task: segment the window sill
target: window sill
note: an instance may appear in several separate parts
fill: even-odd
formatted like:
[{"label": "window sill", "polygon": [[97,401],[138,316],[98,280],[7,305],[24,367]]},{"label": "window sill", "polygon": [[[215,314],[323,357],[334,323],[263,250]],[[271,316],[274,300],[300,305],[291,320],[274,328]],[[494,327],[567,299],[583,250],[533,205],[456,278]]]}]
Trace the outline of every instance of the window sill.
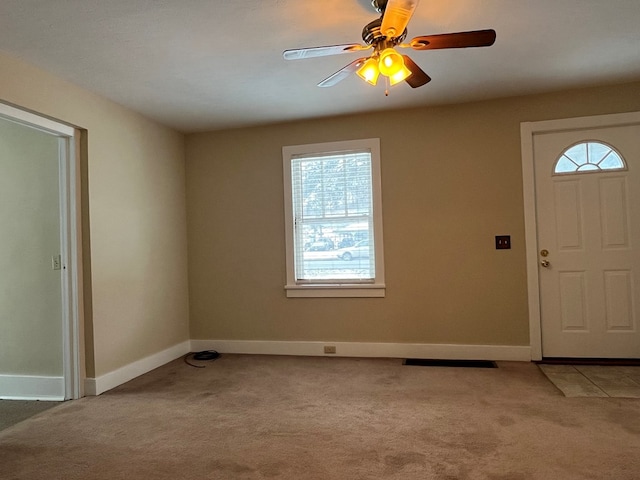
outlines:
[{"label": "window sill", "polygon": [[347,285],[331,284],[323,285],[315,284],[313,285],[289,285],[285,286],[286,295],[290,298],[303,298],[307,297],[324,298],[332,297],[339,298],[354,298],[358,297],[367,298],[380,298],[385,297],[386,288],[384,284],[369,284],[365,285],[355,284]]}]

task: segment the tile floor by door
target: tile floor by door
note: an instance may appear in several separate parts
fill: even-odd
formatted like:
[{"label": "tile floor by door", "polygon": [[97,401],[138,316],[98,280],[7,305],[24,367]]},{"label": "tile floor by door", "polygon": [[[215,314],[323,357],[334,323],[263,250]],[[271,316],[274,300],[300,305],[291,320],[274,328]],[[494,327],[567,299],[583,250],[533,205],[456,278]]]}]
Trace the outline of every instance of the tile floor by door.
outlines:
[{"label": "tile floor by door", "polygon": [[606,397],[629,398],[640,398],[640,366],[579,365],[568,365],[540,364],[539,368],[560,391],[567,397]]}]

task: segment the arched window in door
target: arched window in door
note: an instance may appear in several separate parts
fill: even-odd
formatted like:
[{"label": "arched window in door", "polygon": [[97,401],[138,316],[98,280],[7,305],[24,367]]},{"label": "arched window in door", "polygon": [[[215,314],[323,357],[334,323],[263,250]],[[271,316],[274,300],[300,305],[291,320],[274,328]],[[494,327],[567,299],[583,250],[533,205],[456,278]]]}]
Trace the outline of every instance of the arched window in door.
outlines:
[{"label": "arched window in door", "polygon": [[611,146],[601,142],[595,141],[585,141],[571,146],[564,151],[555,163],[554,170],[554,174],[565,174],[623,170],[627,169],[626,165],[621,155]]}]

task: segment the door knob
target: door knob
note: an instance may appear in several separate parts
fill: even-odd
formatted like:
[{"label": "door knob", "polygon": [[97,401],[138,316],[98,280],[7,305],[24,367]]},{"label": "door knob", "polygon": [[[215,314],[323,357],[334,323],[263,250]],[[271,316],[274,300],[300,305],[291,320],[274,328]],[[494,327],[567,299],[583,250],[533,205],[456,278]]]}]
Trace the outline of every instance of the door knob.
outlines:
[{"label": "door knob", "polygon": [[545,268],[549,268],[550,266],[550,262],[547,260],[545,259],[540,261],[541,266]]}]

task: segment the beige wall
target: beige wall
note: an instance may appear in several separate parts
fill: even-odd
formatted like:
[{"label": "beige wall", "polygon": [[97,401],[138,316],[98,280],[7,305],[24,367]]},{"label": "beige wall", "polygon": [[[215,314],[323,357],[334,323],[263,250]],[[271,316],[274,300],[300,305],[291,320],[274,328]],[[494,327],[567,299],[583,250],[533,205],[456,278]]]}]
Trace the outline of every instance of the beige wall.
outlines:
[{"label": "beige wall", "polygon": [[[191,135],[186,140],[186,195],[185,199],[185,136],[22,62],[0,53],[0,99],[86,129],[83,180],[85,231],[88,376],[99,376],[189,339],[306,340],[527,345],[528,337],[519,123],[525,121],[640,110],[640,83],[455,106],[419,109]],[[382,299],[286,299],[281,146],[369,137],[381,137],[384,229],[387,296]],[[512,251],[494,251],[494,235],[512,234]],[[189,275],[187,279],[187,245],[189,253]]]},{"label": "beige wall", "polygon": [[[195,339],[384,342],[529,345],[520,142],[520,122],[640,110],[640,83],[624,85],[469,104],[346,117],[191,135],[187,136],[187,180],[191,337]],[[381,138],[385,262],[387,291],[384,299],[334,299],[286,298],[282,170],[281,146],[372,137]],[[512,236],[512,250],[495,251],[494,236],[508,234]]]},{"label": "beige wall", "polygon": [[52,270],[51,258],[61,252],[60,245],[58,151],[58,139],[51,135],[0,118],[0,223],[2,230],[0,237],[0,374],[51,376],[63,376],[62,343],[61,270]]},{"label": "beige wall", "polygon": [[48,73],[0,53],[0,100],[11,103],[86,129],[86,158],[84,164],[85,215],[91,237],[85,236],[85,262],[90,262],[85,283],[87,290],[87,372],[90,377],[99,376],[189,339],[185,205],[184,136],[148,120],[116,104],[68,83]]}]

